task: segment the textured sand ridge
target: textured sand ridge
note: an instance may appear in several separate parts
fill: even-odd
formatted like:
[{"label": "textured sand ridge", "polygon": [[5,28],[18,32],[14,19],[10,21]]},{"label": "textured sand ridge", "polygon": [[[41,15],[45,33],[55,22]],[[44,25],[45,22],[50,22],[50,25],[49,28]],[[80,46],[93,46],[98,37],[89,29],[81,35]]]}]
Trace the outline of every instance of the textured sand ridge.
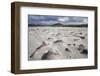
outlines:
[{"label": "textured sand ridge", "polygon": [[87,27],[29,27],[28,30],[28,60],[46,60],[61,59],[72,59],[87,58],[88,56],[88,36],[87,31],[88,33]]}]

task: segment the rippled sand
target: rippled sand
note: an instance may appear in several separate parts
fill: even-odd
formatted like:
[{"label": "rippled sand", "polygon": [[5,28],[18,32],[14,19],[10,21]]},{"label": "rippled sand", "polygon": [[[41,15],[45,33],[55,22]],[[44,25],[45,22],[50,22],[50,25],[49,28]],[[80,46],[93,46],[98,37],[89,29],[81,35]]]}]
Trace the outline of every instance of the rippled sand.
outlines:
[{"label": "rippled sand", "polygon": [[[44,59],[45,61],[45,59],[49,60],[56,59],[75,59],[84,58],[88,58],[88,55],[87,54],[83,54],[82,55],[81,50],[78,50],[79,46],[80,45],[84,45],[84,49],[87,49],[88,51],[88,33],[87,35],[88,30],[87,27],[29,27],[28,30],[28,44],[29,42],[28,47],[28,60],[39,60]],[[34,55],[31,54],[34,53]]]}]

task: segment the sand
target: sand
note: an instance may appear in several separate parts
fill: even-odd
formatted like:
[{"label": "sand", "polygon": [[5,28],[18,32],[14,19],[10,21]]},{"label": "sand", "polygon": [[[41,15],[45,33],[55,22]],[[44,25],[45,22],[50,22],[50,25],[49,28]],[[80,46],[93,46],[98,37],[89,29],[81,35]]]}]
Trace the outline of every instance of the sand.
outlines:
[{"label": "sand", "polygon": [[[28,30],[28,60],[47,60],[62,59],[73,59],[88,58],[88,54],[82,54],[81,51],[83,50],[78,50],[79,46],[79,45],[83,45],[85,47],[83,48],[88,50],[88,28],[86,27],[29,27]],[[30,57],[32,54],[33,53],[35,54],[31,57]],[[47,56],[44,56],[45,55]]]}]

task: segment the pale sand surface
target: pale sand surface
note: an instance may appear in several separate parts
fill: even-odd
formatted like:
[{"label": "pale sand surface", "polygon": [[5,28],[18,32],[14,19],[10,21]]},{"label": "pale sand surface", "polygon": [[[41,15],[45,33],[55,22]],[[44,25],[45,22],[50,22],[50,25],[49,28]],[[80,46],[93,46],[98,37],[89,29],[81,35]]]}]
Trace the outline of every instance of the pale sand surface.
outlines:
[{"label": "pale sand surface", "polygon": [[[78,50],[80,44],[84,45],[85,49],[89,50],[88,49],[88,28],[86,27],[29,27],[28,30],[28,60],[41,60],[42,56],[49,51],[53,52],[51,53],[53,54],[49,53],[49,56],[47,58],[48,60],[57,59],[75,59],[86,58],[89,56],[85,54],[81,54],[80,52],[82,52]],[[30,56],[36,49],[37,48],[42,45],[43,41],[44,43],[45,41],[46,45],[37,50],[34,55],[30,58]],[[70,50],[68,51],[64,50],[67,48]],[[84,37],[84,39],[80,38],[83,37]],[[58,43],[57,41],[58,39]]]}]

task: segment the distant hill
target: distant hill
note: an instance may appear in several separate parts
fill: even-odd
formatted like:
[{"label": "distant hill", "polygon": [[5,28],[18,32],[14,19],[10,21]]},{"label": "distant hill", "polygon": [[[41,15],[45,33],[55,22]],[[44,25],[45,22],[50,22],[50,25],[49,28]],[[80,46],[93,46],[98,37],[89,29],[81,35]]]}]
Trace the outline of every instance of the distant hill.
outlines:
[{"label": "distant hill", "polygon": [[51,26],[62,26],[64,25],[60,23],[56,23]]},{"label": "distant hill", "polygon": [[67,24],[69,25],[58,23],[56,23],[52,25],[45,25],[41,24],[43,25],[37,24],[28,24],[29,27],[37,27],[35,26],[39,27],[38,26],[44,27],[43,26],[47,27],[45,26],[57,27],[88,27],[88,24]]}]

